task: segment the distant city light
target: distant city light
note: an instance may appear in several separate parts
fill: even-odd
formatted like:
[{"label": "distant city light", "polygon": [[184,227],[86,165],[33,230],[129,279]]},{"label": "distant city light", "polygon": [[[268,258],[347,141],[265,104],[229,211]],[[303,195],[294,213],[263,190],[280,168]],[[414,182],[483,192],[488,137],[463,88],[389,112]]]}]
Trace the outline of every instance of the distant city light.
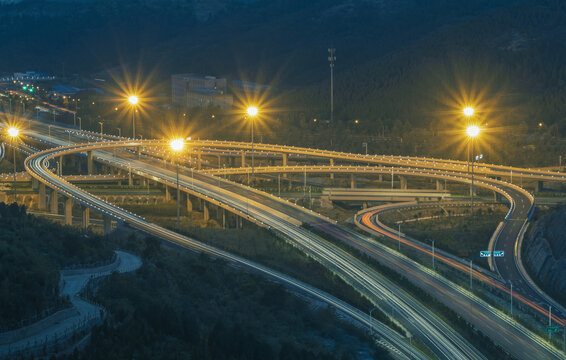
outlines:
[{"label": "distant city light", "polygon": [[463,109],[463,112],[466,117],[470,117],[474,115],[475,111],[473,107],[468,106]]}]

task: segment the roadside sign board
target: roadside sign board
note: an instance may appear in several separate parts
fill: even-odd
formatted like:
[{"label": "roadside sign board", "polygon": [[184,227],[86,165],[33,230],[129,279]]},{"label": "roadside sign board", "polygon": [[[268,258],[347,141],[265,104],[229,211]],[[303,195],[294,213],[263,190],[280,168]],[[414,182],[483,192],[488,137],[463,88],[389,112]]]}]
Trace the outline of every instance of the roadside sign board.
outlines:
[{"label": "roadside sign board", "polygon": [[489,257],[491,256],[491,252],[489,251],[480,251],[480,257]]},{"label": "roadside sign board", "polygon": [[546,328],[546,332],[551,333],[556,333],[560,332],[560,327],[558,326],[547,326]]},{"label": "roadside sign board", "polygon": [[493,256],[496,257],[504,257],[504,251],[493,251]]}]

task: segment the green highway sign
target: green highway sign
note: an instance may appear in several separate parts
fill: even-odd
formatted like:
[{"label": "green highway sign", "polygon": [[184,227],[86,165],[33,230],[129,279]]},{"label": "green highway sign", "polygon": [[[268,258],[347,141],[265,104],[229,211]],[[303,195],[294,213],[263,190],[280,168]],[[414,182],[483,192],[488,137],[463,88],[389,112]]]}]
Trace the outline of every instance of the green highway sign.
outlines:
[{"label": "green highway sign", "polygon": [[560,332],[560,327],[558,326],[547,326],[546,328],[546,332],[551,333],[556,333]]}]

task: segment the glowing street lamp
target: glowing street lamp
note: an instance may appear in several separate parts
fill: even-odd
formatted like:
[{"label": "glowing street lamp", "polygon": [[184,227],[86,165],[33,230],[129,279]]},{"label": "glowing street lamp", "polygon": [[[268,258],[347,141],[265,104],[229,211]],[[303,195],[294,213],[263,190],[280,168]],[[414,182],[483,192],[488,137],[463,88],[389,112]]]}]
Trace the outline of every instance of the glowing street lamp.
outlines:
[{"label": "glowing street lamp", "polygon": [[251,179],[252,185],[254,182],[254,126],[255,118],[258,114],[258,108],[255,106],[249,106],[246,111],[248,115],[251,119],[251,142],[252,164],[252,174]]},{"label": "glowing street lamp", "polygon": [[128,98],[128,102],[132,105],[132,138],[134,139],[136,138],[135,133],[135,111],[137,106],[139,102],[139,100],[138,96],[134,95],[130,95]]},{"label": "glowing street lamp", "polygon": [[13,176],[14,186],[14,202],[17,203],[17,198],[16,177],[16,149],[15,144],[19,136],[20,132],[19,128],[14,127],[10,127],[7,131],[8,135],[11,139],[12,140],[13,152],[13,158],[14,172]]},{"label": "glowing street lamp", "polygon": [[466,132],[467,134],[470,138],[474,138],[478,136],[480,132],[480,128],[476,125],[471,125],[466,128]]},{"label": "glowing street lamp", "polygon": [[180,152],[184,149],[185,145],[183,138],[176,138],[171,140],[169,144],[171,149],[177,156],[176,166],[177,196],[177,229],[180,230],[180,198],[179,177],[179,160],[178,156]]},{"label": "glowing street lamp", "polygon": [[472,107],[470,106],[463,108],[463,112],[466,117],[470,117],[474,115],[475,111],[476,110]]}]

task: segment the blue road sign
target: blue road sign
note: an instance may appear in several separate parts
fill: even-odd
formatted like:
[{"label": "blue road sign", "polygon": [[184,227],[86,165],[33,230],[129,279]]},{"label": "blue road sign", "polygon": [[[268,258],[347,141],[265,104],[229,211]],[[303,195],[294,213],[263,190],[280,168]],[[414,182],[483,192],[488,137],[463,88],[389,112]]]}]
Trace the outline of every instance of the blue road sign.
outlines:
[{"label": "blue road sign", "polygon": [[547,332],[550,333],[556,333],[560,332],[560,327],[558,326],[547,326],[546,329]]},{"label": "blue road sign", "polygon": [[490,251],[480,251],[480,257],[490,257],[491,253]]},{"label": "blue road sign", "polygon": [[504,257],[504,251],[494,251],[493,254],[494,257]]}]

